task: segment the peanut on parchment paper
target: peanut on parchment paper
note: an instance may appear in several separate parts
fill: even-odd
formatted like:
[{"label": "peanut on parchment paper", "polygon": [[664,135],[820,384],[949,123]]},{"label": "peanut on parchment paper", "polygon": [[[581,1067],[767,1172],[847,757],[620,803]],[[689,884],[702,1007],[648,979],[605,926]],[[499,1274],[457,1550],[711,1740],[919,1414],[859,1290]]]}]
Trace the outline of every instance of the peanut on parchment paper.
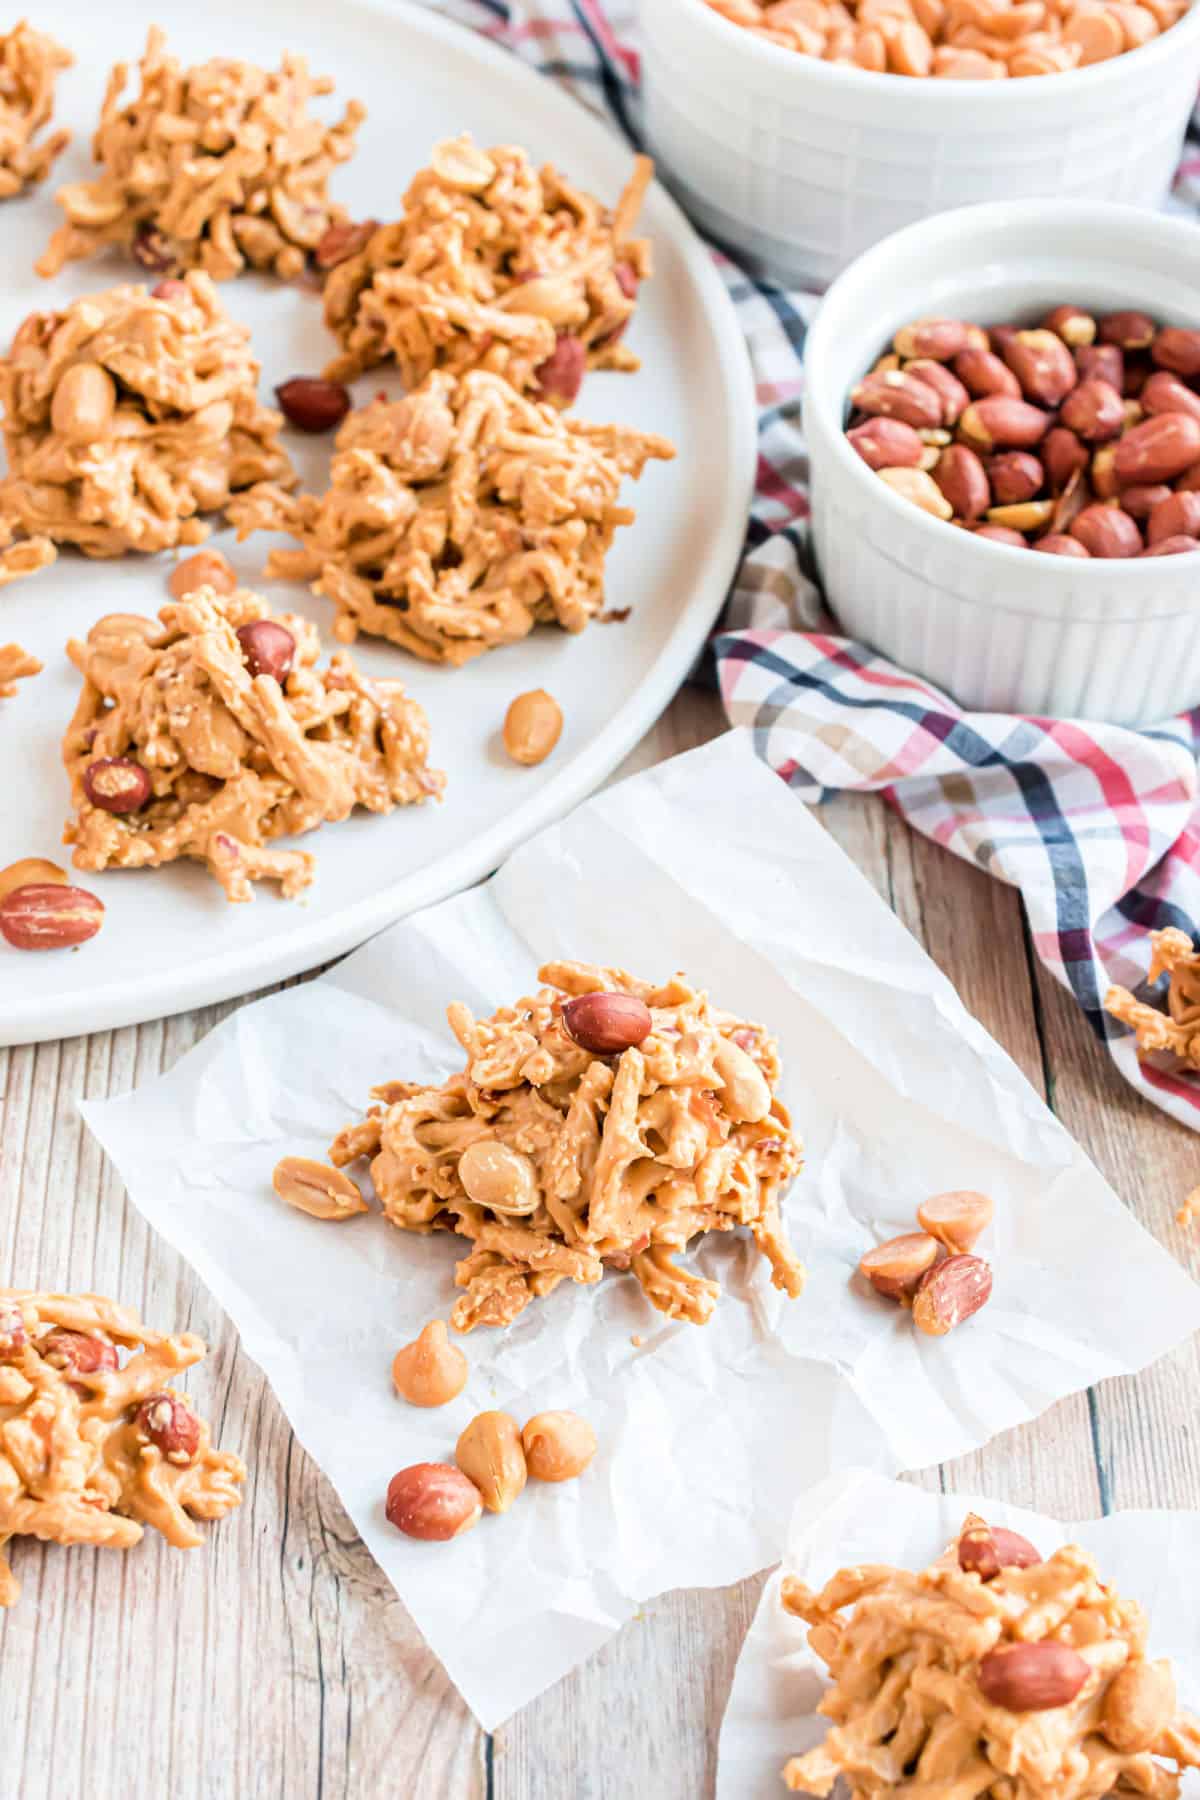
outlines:
[{"label": "peanut on parchment paper", "polygon": [[120,62],[112,69],[92,149],[102,172],[96,180],[67,184],[56,197],[65,217],[36,266],[42,276],[54,276],[66,263],[118,244],[157,277],[200,269],[215,280],[229,279],[248,266],[288,278],[298,275],[328,232],[345,225],[346,211],[329,200],[326,184],[335,166],[351,157],[366,108],[351,100],[338,124],[328,125],[310,111],[309,100],[332,92],[333,81],[310,75],[303,57],[284,55],[277,73],[223,56],[185,70],[167,51],[163,32],[152,26],[139,68],[140,90],[129,100],[123,94],[129,70]]},{"label": "peanut on parchment paper", "polygon": [[191,1520],[221,1518],[240,1504],[245,1468],[238,1456],[212,1448],[208,1427],[169,1382],[205,1356],[206,1344],[190,1333],[162,1336],[142,1324],[131,1310],[95,1295],[74,1296],[0,1289],[0,1606],[14,1603],[20,1588],[2,1552],[10,1539],[25,1535],[57,1543],[130,1547],[141,1540],[145,1523],[155,1526],[175,1547],[194,1547],[204,1541]]},{"label": "peanut on parchment paper", "polygon": [[823,1743],[786,1764],[783,1783],[794,1792],[828,1797],[842,1777],[857,1800],[873,1800],[908,1792],[976,1800],[1091,1800],[1117,1793],[1176,1800],[1183,1770],[1200,1767],[1200,1721],[1178,1709],[1170,1664],[1147,1657],[1149,1624],[1141,1609],[1101,1580],[1092,1557],[1071,1545],[1043,1560],[1029,1540],[970,1515],[954,1545],[920,1574],[879,1564],[843,1568],[817,1593],[792,1576],[782,1582],[782,1605],[809,1625],[809,1645],[827,1665],[832,1684],[819,1709],[833,1721]]}]

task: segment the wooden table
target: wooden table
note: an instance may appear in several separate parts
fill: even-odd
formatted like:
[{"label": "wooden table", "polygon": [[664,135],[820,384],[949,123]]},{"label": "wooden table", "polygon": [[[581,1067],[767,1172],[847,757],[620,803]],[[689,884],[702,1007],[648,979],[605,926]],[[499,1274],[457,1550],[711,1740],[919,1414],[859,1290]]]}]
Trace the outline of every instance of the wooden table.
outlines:
[{"label": "wooden table", "polygon": [[[249,1448],[247,1503],[191,1556],[169,1551],[153,1533],[129,1555],[23,1544],[14,1553],[25,1596],[0,1625],[0,1797],[8,1800],[470,1800],[695,1800],[712,1792],[718,1730],[736,1656],[759,1594],[760,1576],[725,1590],[678,1592],[655,1600],[604,1649],[490,1738],[481,1732],[363,1546],[327,1482],[296,1444],[274,1396],[199,1281],[137,1216],[74,1109],[77,1096],[121,1093],[172,1063],[233,1007],[222,1005],[141,1027],[0,1053],[0,1281],[103,1291],[140,1307],[148,1320],[200,1331],[214,1351],[189,1382],[226,1446]],[[1173,1221],[1178,1202],[1200,1179],[1200,1141],[1134,1097],[1115,1075],[1068,998],[1036,966],[1015,893],[914,835],[877,800],[841,799],[818,816],[958,987],[966,1005],[1009,1052],[1152,1233],[1195,1270],[1200,1249]],[[926,1487],[962,1485],[1068,1518],[1135,1506],[1200,1506],[1200,1437],[1191,1429],[1200,1368],[1195,1341],[1135,1380],[1117,1380],[1072,1399],[962,1461],[912,1477]],[[625,773],[713,737],[724,724],[715,696],[686,689],[625,767]]]}]

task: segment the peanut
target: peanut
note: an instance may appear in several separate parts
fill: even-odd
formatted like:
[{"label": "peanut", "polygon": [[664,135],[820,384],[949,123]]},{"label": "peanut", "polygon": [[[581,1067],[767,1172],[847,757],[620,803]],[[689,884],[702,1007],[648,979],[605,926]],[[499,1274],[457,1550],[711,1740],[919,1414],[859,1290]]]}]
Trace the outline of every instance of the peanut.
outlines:
[{"label": "peanut", "polygon": [[973,447],[989,451],[993,449],[1028,449],[1039,443],[1049,430],[1052,420],[1050,414],[1024,401],[1005,395],[996,395],[972,402],[964,411],[959,421],[960,437]]},{"label": "peanut", "polygon": [[878,375],[870,375],[850,392],[853,405],[866,414],[895,418],[915,429],[940,425],[942,417],[942,398],[927,384],[901,370],[891,370]]},{"label": "peanut", "polygon": [[876,471],[886,467],[919,466],[924,448],[922,440],[914,429],[900,421],[877,415],[847,432],[847,439],[870,468]]},{"label": "peanut", "polygon": [[972,535],[991,541],[1008,545],[1015,548],[1024,549],[1029,547],[1026,539],[1019,531],[1007,526],[992,523],[979,526]]},{"label": "peanut", "polygon": [[1108,315],[1099,322],[1099,337],[1101,342],[1116,345],[1124,351],[1136,351],[1150,348],[1156,334],[1155,321],[1147,314],[1132,310],[1121,310]]},{"label": "peanut", "polygon": [[982,516],[990,503],[991,497],[988,476],[978,455],[965,445],[953,445],[942,452],[932,473],[933,478],[955,516],[972,523]]},{"label": "peanut", "polygon": [[921,1228],[952,1254],[968,1252],[991,1222],[994,1214],[994,1204],[988,1196],[972,1190],[957,1190],[930,1197],[918,1207],[917,1218]]},{"label": "peanut", "polygon": [[310,434],[319,434],[331,430],[345,418],[351,407],[351,395],[343,384],[318,377],[296,376],[277,386],[275,391],[276,399],[287,420],[298,429]]},{"label": "peanut", "polygon": [[1081,379],[1099,379],[1107,382],[1119,392],[1123,392],[1125,375],[1124,353],[1119,345],[1112,343],[1096,343],[1076,349],[1075,358]]},{"label": "peanut", "polygon": [[356,1184],[340,1170],[311,1159],[293,1156],[282,1159],[273,1170],[272,1185],[277,1195],[289,1205],[315,1218],[333,1221],[342,1221],[369,1210]]},{"label": "peanut", "polygon": [[1151,346],[1151,357],[1157,367],[1188,379],[1200,376],[1200,330],[1167,327],[1157,333]]},{"label": "peanut", "polygon": [[1074,432],[1062,426],[1055,426],[1048,434],[1040,448],[1041,459],[1052,487],[1057,490],[1063,489],[1073,474],[1087,468],[1089,459],[1087,450]]},{"label": "peanut", "polygon": [[1149,1662],[1141,1659],[1128,1661],[1114,1676],[1105,1693],[1101,1715],[1100,1730],[1105,1739],[1119,1751],[1132,1755],[1153,1751],[1163,1732],[1175,1716],[1177,1702],[1174,1675],[1168,1661]]},{"label": "peanut", "polygon": [[939,397],[942,408],[941,425],[953,425],[970,399],[970,395],[962,382],[943,364],[928,358],[918,358],[904,364],[904,372],[930,386]]},{"label": "peanut", "polygon": [[1200,461],[1200,420],[1183,413],[1167,413],[1148,418],[1128,432],[1116,445],[1114,470],[1119,484],[1151,484],[1174,479]]},{"label": "peanut", "polygon": [[928,472],[922,469],[904,468],[878,470],[879,478],[904,500],[942,520],[948,520],[953,516],[952,507]]},{"label": "peanut", "polygon": [[1068,531],[1083,544],[1092,557],[1118,559],[1137,555],[1143,547],[1141,534],[1135,521],[1120,508],[1108,505],[1093,505],[1084,508],[1071,523]]},{"label": "peanut", "polygon": [[992,1292],[992,1274],[988,1264],[978,1257],[964,1254],[952,1256],[929,1270],[922,1279],[913,1301],[913,1322],[925,1335],[944,1336],[983,1307]]},{"label": "peanut", "polygon": [[1140,552],[1140,555],[1144,557],[1190,553],[1200,549],[1200,541],[1192,538],[1180,536],[1171,536]]},{"label": "peanut", "polygon": [[1079,558],[1088,558],[1091,554],[1080,541],[1067,534],[1050,533],[1036,540],[1030,548],[1045,554],[1064,555]]},{"label": "peanut", "polygon": [[1062,402],[1059,413],[1061,426],[1069,429],[1086,442],[1096,443],[1107,441],[1118,436],[1124,426],[1125,412],[1123,398],[1116,388],[1098,377],[1089,377],[1080,381]]},{"label": "peanut", "polygon": [[898,1300],[911,1299],[923,1277],[937,1260],[939,1247],[934,1237],[923,1231],[898,1236],[866,1252],[859,1262],[859,1270],[881,1295]]},{"label": "peanut", "polygon": [[652,1029],[652,1018],[648,1007],[636,996],[624,993],[598,991],[573,997],[562,1005],[562,1023],[567,1033],[582,1048],[597,1056],[617,1055],[641,1043]]},{"label": "peanut", "polygon": [[545,760],[557,745],[563,728],[563,714],[557,701],[543,688],[519,694],[509,705],[503,725],[503,740],[506,751],[512,760],[524,766],[533,766]]},{"label": "peanut", "polygon": [[970,347],[960,352],[954,360],[954,372],[974,397],[983,398],[999,394],[1021,399],[1020,384],[1012,371],[1002,359],[989,350]]},{"label": "peanut", "polygon": [[478,1490],[460,1470],[447,1464],[420,1463],[399,1471],[389,1482],[386,1500],[386,1515],[390,1523],[407,1536],[424,1541],[448,1541],[473,1528],[482,1515],[482,1500]]},{"label": "peanut", "polygon": [[525,1487],[528,1473],[521,1435],[515,1420],[503,1411],[487,1411],[476,1416],[458,1437],[455,1454],[456,1464],[478,1490],[484,1507],[491,1513],[506,1512]]},{"label": "peanut", "polygon": [[1043,1559],[1031,1543],[1018,1533],[979,1522],[965,1528],[959,1539],[957,1553],[959,1567],[965,1572],[976,1572],[985,1583],[993,1579],[1006,1567],[1022,1568],[1039,1565]]},{"label": "peanut", "polygon": [[1152,547],[1172,537],[1200,538],[1200,492],[1169,493],[1152,508],[1147,521],[1146,542]]},{"label": "peanut", "polygon": [[995,502],[1007,506],[1029,501],[1039,494],[1045,483],[1045,474],[1042,463],[1029,452],[1014,451],[1002,453],[990,459],[987,469],[987,476]]},{"label": "peanut", "polygon": [[213,550],[203,550],[179,562],[172,571],[168,581],[168,588],[172,598],[181,601],[200,587],[210,587],[219,595],[233,594],[237,586],[237,580],[231,565],[221,553]]},{"label": "peanut", "polygon": [[1052,408],[1058,406],[1075,385],[1077,378],[1076,364],[1068,346],[1053,330],[1021,330],[1003,347],[1004,360],[1016,376],[1026,399],[1041,406]]},{"label": "peanut", "polygon": [[1096,319],[1079,307],[1065,303],[1054,308],[1042,321],[1043,328],[1055,332],[1073,349],[1090,346],[1095,342],[1098,328]]},{"label": "peanut", "polygon": [[72,443],[90,443],[106,437],[110,432],[116,405],[116,385],[107,369],[95,362],[81,361],[68,366],[58,381],[51,404],[51,423],[55,432]]},{"label": "peanut", "polygon": [[30,883],[12,889],[0,903],[0,934],[15,949],[43,951],[73,947],[89,940],[100,930],[104,915],[104,904],[88,891],[56,882]]},{"label": "peanut", "polygon": [[540,1201],[540,1192],[533,1163],[521,1152],[497,1140],[481,1139],[466,1147],[461,1154],[457,1167],[458,1178],[469,1198],[477,1204],[505,1216],[527,1216],[535,1212]]},{"label": "peanut", "polygon": [[1046,1640],[1000,1646],[983,1657],[979,1665],[978,1682],[984,1697],[989,1703],[1017,1713],[1048,1710],[1067,1704],[1077,1696],[1092,1672],[1089,1663],[1068,1645]]},{"label": "peanut", "polygon": [[1200,421],[1200,394],[1195,393],[1173,374],[1161,369],[1149,377],[1139,395],[1140,404],[1147,416],[1176,412],[1186,413]]}]

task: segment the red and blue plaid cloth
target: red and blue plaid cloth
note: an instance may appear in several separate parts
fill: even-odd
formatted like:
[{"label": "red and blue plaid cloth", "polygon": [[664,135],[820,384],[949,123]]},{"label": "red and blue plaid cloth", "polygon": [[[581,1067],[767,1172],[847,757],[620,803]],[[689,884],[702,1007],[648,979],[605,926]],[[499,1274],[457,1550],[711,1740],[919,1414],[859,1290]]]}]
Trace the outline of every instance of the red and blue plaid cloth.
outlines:
[{"label": "red and blue plaid cloth", "polygon": [[[1139,1065],[1131,1036],[1102,1009],[1109,984],[1141,988],[1149,963],[1148,932],[1164,926],[1200,929],[1200,710],[1146,731],[961,711],[946,695],[889,664],[863,645],[838,636],[807,570],[808,464],[800,414],[804,341],[817,296],[757,284],[714,250],[746,335],[756,376],[759,417],[758,481],[742,563],[715,649],[721,690],[730,721],[752,729],[761,755],[808,802],[842,790],[879,791],[914,828],[1021,890],[1037,955],[1073,994],[1123,1075],[1154,1103],[1200,1130],[1200,1078]],[[563,84],[639,146],[637,34],[630,0],[604,9],[594,0],[446,0],[442,10],[482,31]],[[1173,199],[1175,206],[1200,213],[1200,118],[1194,118]]]}]

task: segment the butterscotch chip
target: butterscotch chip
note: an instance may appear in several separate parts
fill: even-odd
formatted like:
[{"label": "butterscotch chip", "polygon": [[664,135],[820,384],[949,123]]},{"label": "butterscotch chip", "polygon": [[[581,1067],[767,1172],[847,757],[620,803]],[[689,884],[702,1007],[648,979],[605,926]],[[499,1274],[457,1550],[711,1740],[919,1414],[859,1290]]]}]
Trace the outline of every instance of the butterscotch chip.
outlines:
[{"label": "butterscotch chip", "polygon": [[0,582],[53,559],[53,544],[73,544],[90,557],[107,558],[196,544],[209,534],[202,515],[221,511],[234,493],[266,480],[288,487],[296,480],[278,439],[282,417],[257,401],[259,367],[251,352],[248,331],[229,318],[209,278],[192,274],[173,297],[162,300],[139,286],[116,287],[24,319],[0,365],[0,393],[9,471],[0,486],[0,542],[26,538],[6,552]]},{"label": "butterscotch chip", "polygon": [[325,320],[343,348],[325,374],[342,382],[385,360],[395,360],[407,388],[418,386],[433,370],[485,369],[504,376],[518,390],[560,405],[570,404],[585,368],[637,369],[638,359],[623,341],[641,282],[651,274],[650,244],[630,235],[654,169],[648,158],[637,157],[629,182],[612,211],[547,165],[537,170],[520,147],[500,146],[484,151],[465,136],[438,144],[406,192],[400,220],[375,227],[364,245],[332,267],[325,288]]},{"label": "butterscotch chip", "polygon": [[11,32],[0,34],[0,199],[10,198],[45,179],[53,163],[70,142],[71,133],[63,128],[34,142],[52,119],[58,75],[75,62],[73,57],[57,40],[22,21]]},{"label": "butterscotch chip", "polygon": [[138,1543],[148,1522],[177,1547],[195,1547],[203,1541],[191,1519],[218,1519],[238,1507],[246,1468],[237,1456],[212,1448],[209,1428],[168,1385],[171,1379],[203,1358],[207,1346],[191,1333],[163,1336],[142,1325],[131,1310],[95,1295],[71,1296],[0,1288],[0,1607],[16,1602],[20,1588],[3,1553],[8,1541],[22,1534],[61,1544],[78,1543],[126,1548]]},{"label": "butterscotch chip", "polygon": [[[478,1021],[460,1002],[448,1008],[449,1023],[467,1056],[465,1069],[437,1087],[402,1082],[377,1091],[383,1102],[335,1138],[329,1158],[338,1168],[370,1156],[372,1180],[386,1217],[402,1230],[452,1230],[474,1243],[455,1273],[463,1292],[450,1318],[457,1330],[510,1323],[529,1303],[566,1280],[594,1284],[608,1267],[633,1273],[652,1304],[671,1318],[707,1322],[720,1290],[675,1262],[675,1255],[701,1233],[748,1227],[779,1288],[794,1299],[802,1291],[804,1271],[786,1238],[779,1200],[801,1165],[801,1150],[777,1091],[781,1070],[775,1042],[763,1029],[717,1009],[681,976],[659,986],[615,970],[563,962],[544,966],[539,991]],[[649,1012],[650,1031],[590,1049],[566,1028],[563,1014],[571,996],[630,998]]]},{"label": "butterscotch chip", "polygon": [[42,276],[53,276],[67,263],[118,243],[155,275],[175,275],[194,268],[222,281],[250,266],[287,278],[297,275],[330,228],[347,220],[345,209],[330,202],[326,188],[332,169],[352,156],[365,107],[351,100],[340,122],[328,127],[309,112],[310,99],[333,91],[331,79],[310,76],[304,58],[285,54],[277,73],[224,57],[184,70],[166,50],[163,32],[152,26],[139,67],[140,91],[130,99],[123,97],[129,69],[120,62],[112,70],[92,148],[103,173],[94,181],[67,184],[55,197],[66,216],[36,266]]},{"label": "butterscotch chip", "polygon": [[[439,796],[445,777],[429,768],[426,714],[396,681],[369,681],[343,652],[321,670],[317,628],[296,615],[271,616],[265,600],[243,589],[227,596],[203,587],[160,610],[157,621],[118,614],[98,620],[85,642],[71,641],[67,651],[83,678],[83,689],[62,747],[76,813],[63,834],[82,869],[157,867],[184,857],[202,860],[232,900],[250,900],[256,881],[277,881],[288,898],[312,881],[314,858],[304,851],[269,848],[270,841],[346,818],[357,805],[379,814]],[[283,677],[263,672],[254,632],[270,623],[273,640],[290,643],[290,658],[273,660]],[[121,770],[122,805],[114,810],[109,782],[95,780],[98,765]]]},{"label": "butterscotch chip", "polygon": [[502,376],[477,370],[459,376],[438,370],[402,401],[381,398],[349,416],[339,431],[326,494],[294,496],[266,481],[232,504],[228,513],[242,539],[255,530],[287,531],[303,547],[269,554],[267,575],[310,582],[336,605],[335,636],[348,643],[361,631],[389,639],[426,660],[458,666],[488,650],[523,639],[540,622],[578,633],[605,608],[604,564],[618,527],[634,522],[635,512],[619,502],[622,480],[640,476],[648,460],[675,455],[667,439],[620,426],[590,424],[519,395]]},{"label": "butterscotch chip", "polygon": [[961,1544],[988,1532],[984,1521],[970,1516],[960,1537],[936,1562],[919,1574],[877,1563],[843,1568],[817,1593],[792,1576],[783,1578],[783,1609],[809,1624],[808,1645],[827,1666],[831,1682],[819,1708],[832,1722],[822,1744],[788,1762],[782,1776],[791,1791],[827,1797],[844,1776],[848,1791],[864,1800],[917,1791],[982,1800],[1093,1800],[1100,1795],[1138,1792],[1172,1800],[1183,1770],[1200,1767],[1200,1721],[1178,1709],[1169,1664],[1147,1660],[1148,1622],[1141,1608],[1101,1580],[1092,1556],[1071,1544],[1042,1561],[1033,1546],[1009,1532],[993,1534],[1008,1549],[983,1566],[961,1555]]}]

